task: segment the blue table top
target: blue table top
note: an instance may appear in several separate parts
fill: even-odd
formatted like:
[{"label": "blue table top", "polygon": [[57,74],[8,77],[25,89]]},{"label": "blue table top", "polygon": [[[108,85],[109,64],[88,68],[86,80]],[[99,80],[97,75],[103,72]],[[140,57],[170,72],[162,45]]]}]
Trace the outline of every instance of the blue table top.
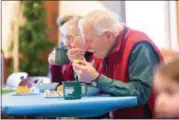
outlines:
[{"label": "blue table top", "polygon": [[77,100],[65,100],[62,98],[44,98],[40,95],[17,96],[15,96],[11,95],[13,94],[7,94],[2,96],[2,110],[5,114],[10,115],[34,115],[48,117],[90,117],[99,116],[111,111],[118,109],[124,108],[125,107],[129,107],[136,106],[137,104],[137,98],[135,97],[121,97],[101,96],[90,96],[82,97],[81,99]]}]

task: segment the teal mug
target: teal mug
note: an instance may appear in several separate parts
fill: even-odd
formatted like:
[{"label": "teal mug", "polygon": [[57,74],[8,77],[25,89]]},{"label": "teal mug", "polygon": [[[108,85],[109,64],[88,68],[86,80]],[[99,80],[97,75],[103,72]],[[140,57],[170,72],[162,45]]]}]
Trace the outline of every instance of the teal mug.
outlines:
[{"label": "teal mug", "polygon": [[62,48],[55,48],[54,51],[55,52],[54,55],[54,64],[56,65],[60,65],[67,64],[69,61],[67,54],[67,51],[69,50]]},{"label": "teal mug", "polygon": [[86,95],[87,91],[87,85],[78,81],[66,81],[64,82],[63,83],[63,95],[65,100],[67,100],[80,99],[81,97]]}]

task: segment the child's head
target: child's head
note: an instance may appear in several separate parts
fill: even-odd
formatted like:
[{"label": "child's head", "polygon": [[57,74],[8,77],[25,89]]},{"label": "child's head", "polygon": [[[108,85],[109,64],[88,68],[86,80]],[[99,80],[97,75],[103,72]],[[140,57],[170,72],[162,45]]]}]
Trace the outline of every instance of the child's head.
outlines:
[{"label": "child's head", "polygon": [[170,90],[170,94],[172,91],[170,89],[173,89],[175,85],[176,87],[178,86],[179,88],[179,59],[174,59],[176,60],[173,60],[165,64],[162,64],[157,70],[155,74],[155,76],[154,87],[158,95],[159,94],[162,92],[167,92],[169,90]]},{"label": "child's head", "polygon": [[[172,118],[179,117],[179,60],[178,58],[176,59],[171,61],[171,62],[161,65],[157,70],[155,74],[154,81],[154,87],[156,94],[156,101],[155,105],[156,115],[163,118]],[[178,110],[178,114],[177,112]]]}]

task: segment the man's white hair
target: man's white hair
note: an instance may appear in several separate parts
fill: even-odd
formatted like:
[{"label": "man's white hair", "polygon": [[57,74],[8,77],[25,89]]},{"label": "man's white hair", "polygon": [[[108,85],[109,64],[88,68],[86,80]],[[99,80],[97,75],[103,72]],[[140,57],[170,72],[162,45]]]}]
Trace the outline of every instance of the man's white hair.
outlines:
[{"label": "man's white hair", "polygon": [[87,23],[91,23],[95,35],[99,35],[99,36],[103,34],[104,32],[109,31],[114,33],[116,38],[117,34],[118,36],[121,26],[121,24],[119,20],[119,17],[117,17],[117,14],[113,13],[115,12],[100,10],[96,10],[92,12],[91,12],[86,16],[82,19],[80,20],[78,25],[80,29],[81,30],[82,30],[82,26]]}]

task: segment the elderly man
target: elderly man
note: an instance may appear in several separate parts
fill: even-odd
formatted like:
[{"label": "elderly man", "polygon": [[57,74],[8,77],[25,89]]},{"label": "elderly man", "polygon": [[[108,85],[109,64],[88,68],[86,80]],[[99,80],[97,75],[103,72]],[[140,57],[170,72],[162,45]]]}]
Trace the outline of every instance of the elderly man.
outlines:
[{"label": "elderly man", "polygon": [[[93,52],[94,56],[93,61],[94,65],[85,61],[81,61],[80,65],[73,62],[73,67],[74,71],[78,74],[79,80],[83,82],[90,83],[95,86],[99,88],[103,92],[115,96],[137,96],[138,100],[138,107],[127,108],[111,112],[110,115],[111,118],[152,118],[154,97],[152,93],[152,88],[153,70],[156,65],[163,60],[159,50],[148,36],[144,33],[136,30],[130,29],[119,23],[110,13],[111,12],[97,10],[92,12],[85,16],[83,20],[80,20],[79,25],[80,31],[87,51]],[[70,50],[68,55],[75,56],[69,53],[74,50]]]}]

